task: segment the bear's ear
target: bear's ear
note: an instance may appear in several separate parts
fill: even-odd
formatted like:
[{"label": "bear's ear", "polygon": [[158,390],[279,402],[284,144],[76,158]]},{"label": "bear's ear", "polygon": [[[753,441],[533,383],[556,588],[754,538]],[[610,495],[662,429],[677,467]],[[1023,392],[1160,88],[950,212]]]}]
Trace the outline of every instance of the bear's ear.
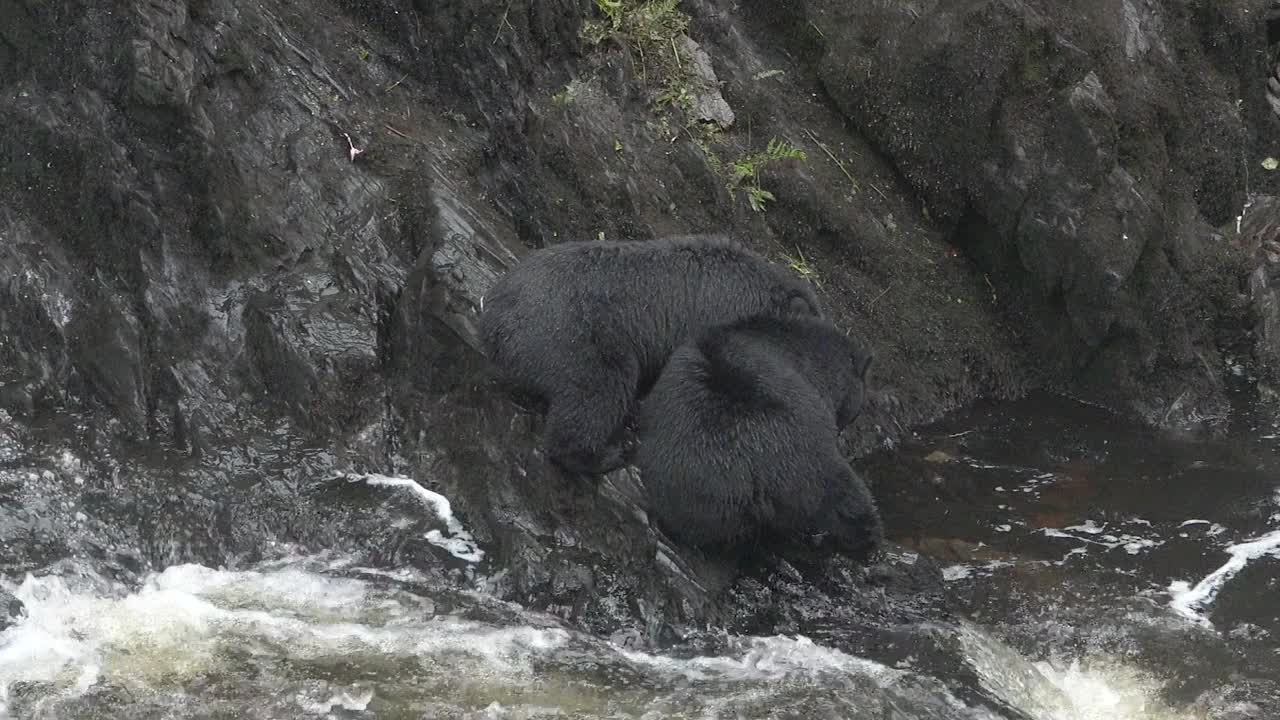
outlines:
[{"label": "bear's ear", "polygon": [[820,309],[814,305],[812,301],[802,293],[792,293],[787,300],[787,310],[789,314],[800,316],[811,316],[822,317]]},{"label": "bear's ear", "polygon": [[870,367],[873,361],[874,355],[870,350],[860,348],[855,350],[852,358],[855,371],[860,379],[865,382]]}]

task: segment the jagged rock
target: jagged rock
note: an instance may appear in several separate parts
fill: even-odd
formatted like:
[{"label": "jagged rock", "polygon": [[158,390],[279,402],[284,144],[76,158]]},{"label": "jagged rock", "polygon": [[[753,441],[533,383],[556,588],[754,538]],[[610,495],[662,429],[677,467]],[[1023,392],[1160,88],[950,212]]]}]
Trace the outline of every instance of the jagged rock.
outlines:
[{"label": "jagged rock", "polygon": [[10,593],[0,590],[0,632],[2,632],[20,619],[25,612],[25,608],[24,604]]},{"label": "jagged rock", "polygon": [[83,375],[90,391],[113,410],[115,415],[136,431],[144,430],[147,417],[147,393],[144,373],[143,339],[139,322],[132,313],[122,307],[122,300],[113,294],[89,292],[81,307],[77,307],[67,329],[73,361],[79,373]]},{"label": "jagged rock", "polygon": [[182,108],[188,104],[195,84],[195,57],[181,37],[189,21],[187,3],[181,0],[168,1],[155,1],[134,6],[141,37],[134,40],[131,47],[133,67],[131,89],[135,97],[144,104]]},{"label": "jagged rock", "polygon": [[711,57],[694,41],[686,35],[679,36],[679,43],[685,58],[692,64],[692,93],[693,97],[691,111],[695,118],[704,122],[714,122],[721,130],[727,130],[733,126],[735,119],[733,111],[721,93],[718,79],[714,70]]},{"label": "jagged rock", "polygon": [[1251,259],[1252,270],[1248,275],[1246,284],[1253,323],[1251,328],[1254,339],[1253,352],[1260,369],[1264,386],[1274,387],[1280,378],[1280,283],[1271,266],[1277,261],[1270,259],[1275,255],[1268,249],[1280,239],[1280,197],[1268,196],[1253,197],[1249,207],[1239,221],[1221,229],[1224,235],[1233,238]]},{"label": "jagged rock", "polygon": [[8,310],[0,313],[0,404],[28,416],[34,412],[36,404],[61,399],[71,367],[68,342],[66,334],[76,293],[73,287],[74,272],[60,249],[46,237],[19,220],[11,213],[0,214],[0,236],[6,240],[0,247],[0,303]]},{"label": "jagged rock", "polygon": [[[1012,303],[1035,352],[1049,359],[1049,377],[1119,409],[1137,410],[1156,425],[1221,414],[1227,404],[1215,369],[1221,367],[1214,343],[1215,326],[1225,321],[1212,302],[1235,283],[1240,271],[1221,259],[1229,253],[1209,229],[1234,215],[1245,199],[1242,164],[1222,147],[1244,148],[1250,141],[1244,114],[1234,100],[1245,79],[1230,77],[1237,68],[1213,58],[1218,48],[1200,35],[1210,23],[1190,22],[1180,2],[1124,3],[1124,12],[1102,15],[1075,12],[1069,3],[1030,2],[856,4],[808,0],[803,4],[826,40],[820,76],[839,106],[893,161],[938,218],[954,229],[954,238]],[[1222,14],[1221,30],[1246,46],[1257,44],[1257,22],[1240,3],[1204,11]],[[1174,405],[1189,398],[1197,410],[1179,413]]]},{"label": "jagged rock", "polygon": [[1215,717],[1221,720],[1259,720],[1272,717],[1280,710],[1280,689],[1274,681],[1255,679],[1241,679],[1220,690],[1208,691],[1197,699],[1197,705],[1203,707]]}]

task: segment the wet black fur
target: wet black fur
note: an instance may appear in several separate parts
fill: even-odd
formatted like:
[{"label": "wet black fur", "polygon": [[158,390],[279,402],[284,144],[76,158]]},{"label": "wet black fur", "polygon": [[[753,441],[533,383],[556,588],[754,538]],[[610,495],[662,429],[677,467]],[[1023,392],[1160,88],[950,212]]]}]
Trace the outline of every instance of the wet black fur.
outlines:
[{"label": "wet black fur", "polygon": [[881,543],[881,519],[870,492],[843,457],[838,446],[838,433],[859,415],[872,354],[827,321],[817,318],[782,319],[758,317],[710,329],[676,350],[639,410],[641,443],[635,460],[649,497],[651,518],[675,541],[705,549],[728,550],[751,542],[789,541],[802,534],[823,534],[838,552],[863,557]]},{"label": "wet black fur", "polygon": [[545,447],[550,458],[570,471],[604,473],[624,464],[617,440],[638,396],[652,384],[676,346],[706,327],[754,315],[822,314],[816,298],[808,283],[729,240],[716,236],[683,236],[649,241],[569,242],[534,251],[496,283],[485,296],[479,331],[486,351],[508,384],[521,394],[539,399],[546,406]]}]

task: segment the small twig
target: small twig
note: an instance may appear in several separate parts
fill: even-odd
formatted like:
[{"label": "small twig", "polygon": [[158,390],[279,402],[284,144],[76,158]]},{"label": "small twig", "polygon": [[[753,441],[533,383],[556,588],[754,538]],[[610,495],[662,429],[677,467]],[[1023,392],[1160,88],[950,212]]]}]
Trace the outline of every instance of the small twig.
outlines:
[{"label": "small twig", "polygon": [[889,285],[871,301],[867,305],[868,308],[872,307],[880,299],[890,291],[894,287],[894,283]]},{"label": "small twig", "polygon": [[383,92],[389,92],[402,83],[407,77],[407,73],[399,79],[387,87]]},{"label": "small twig", "polygon": [[860,188],[859,184],[856,180],[846,168],[843,162],[839,160],[825,144],[810,130],[806,129],[805,131],[809,136],[828,157],[832,160],[851,183],[856,193]]},{"label": "small twig", "polygon": [[882,191],[873,183],[868,183],[877,193],[881,195],[881,197],[887,201],[889,200],[886,194]]},{"label": "small twig", "polygon": [[514,0],[508,0],[507,4],[498,24],[494,39],[491,43],[491,45],[496,43],[500,37],[504,25],[511,27],[514,33],[514,27],[510,25],[508,19],[509,11]]},{"label": "small twig", "polygon": [[671,43],[675,60],[677,65],[678,70],[683,74],[683,69],[682,64],[680,60],[680,54],[674,37],[671,38]]},{"label": "small twig", "polygon": [[993,302],[998,302],[998,298],[996,290],[994,286],[990,280],[989,275],[985,274],[983,276],[985,281],[989,288],[991,293],[991,297]]},{"label": "small twig", "polygon": [[407,134],[387,124],[384,124],[384,128],[390,132],[400,137],[411,140],[414,139]]}]

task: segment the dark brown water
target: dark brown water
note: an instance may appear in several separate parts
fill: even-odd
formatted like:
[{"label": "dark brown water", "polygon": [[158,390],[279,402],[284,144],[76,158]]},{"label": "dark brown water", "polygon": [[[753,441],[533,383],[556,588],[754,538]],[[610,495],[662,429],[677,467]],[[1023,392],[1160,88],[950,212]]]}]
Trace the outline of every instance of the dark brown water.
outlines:
[{"label": "dark brown water", "polygon": [[1160,697],[1179,707],[1220,694],[1256,694],[1264,717],[1280,717],[1280,697],[1268,683],[1280,677],[1280,436],[1271,425],[1242,428],[1219,439],[1179,437],[1126,424],[1091,408],[1038,396],[1023,402],[985,406],[966,417],[932,427],[910,447],[865,463],[900,541],[942,561],[951,588],[964,598],[974,620],[1031,659],[1050,661],[1060,668],[1123,665],[1161,683]]}]

